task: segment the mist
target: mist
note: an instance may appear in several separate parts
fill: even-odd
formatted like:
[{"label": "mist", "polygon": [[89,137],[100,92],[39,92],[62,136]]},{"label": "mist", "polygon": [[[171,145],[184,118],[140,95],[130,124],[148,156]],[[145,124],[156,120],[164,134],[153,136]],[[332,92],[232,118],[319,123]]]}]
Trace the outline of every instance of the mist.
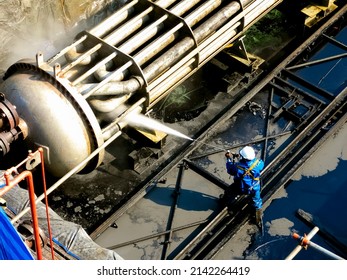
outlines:
[{"label": "mist", "polygon": [[[73,41],[77,33],[85,29],[89,26],[95,25],[107,16],[109,12],[108,9],[116,9],[123,1],[99,0],[71,0],[67,1],[45,0],[8,0],[4,1],[0,0],[0,74],[7,70],[9,66],[21,59],[35,59],[37,52],[42,52],[44,60],[47,60]],[[113,3],[113,5],[108,4]]]}]

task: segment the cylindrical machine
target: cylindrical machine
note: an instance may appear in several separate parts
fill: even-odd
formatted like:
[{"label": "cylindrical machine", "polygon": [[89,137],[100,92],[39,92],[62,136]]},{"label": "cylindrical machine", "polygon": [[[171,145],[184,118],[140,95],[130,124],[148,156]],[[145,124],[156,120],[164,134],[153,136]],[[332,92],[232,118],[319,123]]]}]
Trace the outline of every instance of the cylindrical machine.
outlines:
[{"label": "cylindrical machine", "polygon": [[[77,35],[75,41],[52,57],[45,61],[42,53],[37,54],[36,61],[21,60],[11,66],[6,72],[0,89],[17,109],[22,119],[27,123],[28,129],[27,141],[30,145],[47,147],[47,171],[56,176],[62,176],[81,162],[94,150],[99,147],[114,133],[122,128],[118,123],[125,106],[131,106],[137,103],[142,112],[149,110],[171,90],[195,72],[228,44],[234,40],[262,16],[279,4],[283,0],[160,0],[156,1],[142,0],[131,0],[109,17],[90,30]],[[96,168],[103,160],[102,152],[79,171],[85,174]]]}]

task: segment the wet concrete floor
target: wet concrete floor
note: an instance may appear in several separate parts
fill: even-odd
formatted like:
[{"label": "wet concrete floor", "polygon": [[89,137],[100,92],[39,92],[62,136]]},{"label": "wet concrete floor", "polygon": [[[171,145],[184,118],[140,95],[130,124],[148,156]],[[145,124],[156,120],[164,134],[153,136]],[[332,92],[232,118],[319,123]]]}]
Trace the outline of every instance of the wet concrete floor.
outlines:
[{"label": "wet concrete floor", "polygon": [[[219,188],[210,184],[206,179],[197,176],[189,169],[184,171],[180,189],[178,195],[177,205],[174,204],[175,187],[178,173],[178,168],[174,168],[170,173],[166,174],[166,180],[165,184],[159,184],[132,207],[127,210],[116,222],[116,227],[109,227],[95,242],[104,247],[113,249],[126,259],[145,260],[151,259],[158,260],[163,258],[166,234],[159,234],[157,236],[150,238],[153,233],[164,233],[168,228],[170,212],[175,211],[173,216],[172,229],[182,229],[174,231],[167,249],[166,258],[171,259],[171,255],[177,253],[176,251],[186,245],[185,241],[195,232],[199,225],[194,223],[206,221],[219,207],[217,199],[222,192]],[[141,239],[145,237],[149,237],[143,240]]]},{"label": "wet concrete floor", "polygon": [[[214,259],[239,259],[248,260],[252,259],[275,260],[284,260],[299,243],[291,236],[295,232],[302,236],[308,233],[313,229],[302,221],[296,214],[299,208],[311,214],[319,220],[321,229],[328,232],[343,244],[347,245],[347,228],[344,222],[347,212],[345,206],[347,195],[345,188],[347,184],[347,176],[345,171],[347,167],[347,124],[345,124],[336,135],[330,139],[314,153],[310,159],[296,172],[291,183],[277,192],[273,199],[264,205],[264,236],[252,225],[246,223],[240,230],[224,247],[220,252],[215,255]],[[299,260],[330,260],[330,257],[311,247],[306,250],[302,250],[294,259]],[[317,244],[341,257],[341,247],[333,246],[331,242],[318,232],[311,240]]]}]

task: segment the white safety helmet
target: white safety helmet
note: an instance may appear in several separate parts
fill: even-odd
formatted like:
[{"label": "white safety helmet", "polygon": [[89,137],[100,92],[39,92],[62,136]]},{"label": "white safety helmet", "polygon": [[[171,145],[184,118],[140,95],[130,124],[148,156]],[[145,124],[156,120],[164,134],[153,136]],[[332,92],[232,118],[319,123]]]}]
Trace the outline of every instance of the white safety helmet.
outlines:
[{"label": "white safety helmet", "polygon": [[253,160],[255,157],[255,151],[252,147],[248,146],[246,146],[239,151],[241,152],[239,152],[242,157],[247,160]]}]

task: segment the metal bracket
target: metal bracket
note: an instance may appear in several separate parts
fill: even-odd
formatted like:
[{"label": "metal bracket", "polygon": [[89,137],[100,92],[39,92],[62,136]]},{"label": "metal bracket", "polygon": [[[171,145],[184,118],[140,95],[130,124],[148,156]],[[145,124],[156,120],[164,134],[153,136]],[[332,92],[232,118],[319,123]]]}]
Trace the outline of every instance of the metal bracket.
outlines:
[{"label": "metal bracket", "polygon": [[31,170],[32,170],[41,163],[41,160],[40,153],[33,153],[32,155],[30,150],[29,155],[29,159],[26,163],[26,169],[30,171]]}]

